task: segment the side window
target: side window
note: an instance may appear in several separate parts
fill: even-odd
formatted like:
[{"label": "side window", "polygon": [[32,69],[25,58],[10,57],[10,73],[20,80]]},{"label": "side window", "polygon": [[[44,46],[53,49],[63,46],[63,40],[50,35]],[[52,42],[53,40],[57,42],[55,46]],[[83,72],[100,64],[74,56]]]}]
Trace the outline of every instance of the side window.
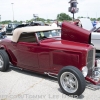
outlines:
[{"label": "side window", "polygon": [[23,32],[20,36],[18,42],[37,42],[36,38],[35,33],[29,33]]}]

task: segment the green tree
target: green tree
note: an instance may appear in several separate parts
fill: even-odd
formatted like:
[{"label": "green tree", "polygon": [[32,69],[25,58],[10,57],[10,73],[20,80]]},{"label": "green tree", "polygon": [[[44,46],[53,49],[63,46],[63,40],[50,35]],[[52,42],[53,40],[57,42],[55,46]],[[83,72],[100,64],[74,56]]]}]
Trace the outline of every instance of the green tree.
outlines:
[{"label": "green tree", "polygon": [[21,25],[23,21],[19,21],[19,22]]},{"label": "green tree", "polygon": [[14,20],[14,23],[18,23],[18,21],[16,20]]},{"label": "green tree", "polygon": [[4,20],[6,21],[2,21],[1,24],[7,24],[13,22],[10,20]]},{"label": "green tree", "polygon": [[100,21],[100,16],[98,19],[97,17],[97,21]]},{"label": "green tree", "polygon": [[85,18],[82,16],[80,16],[76,18],[80,19],[78,18]]},{"label": "green tree", "polygon": [[86,17],[81,16],[77,17],[78,19],[83,18],[89,18],[90,20],[90,17]]},{"label": "green tree", "polygon": [[96,20],[96,18],[91,18],[91,22],[92,21]]},{"label": "green tree", "polygon": [[43,18],[39,18],[38,16],[37,21],[43,21],[44,23],[45,19]]},{"label": "green tree", "polygon": [[49,19],[47,19],[47,23],[50,23],[51,20]]},{"label": "green tree", "polygon": [[68,15],[65,13],[61,13],[57,15],[57,20],[60,21],[68,20],[72,20],[72,18]]}]

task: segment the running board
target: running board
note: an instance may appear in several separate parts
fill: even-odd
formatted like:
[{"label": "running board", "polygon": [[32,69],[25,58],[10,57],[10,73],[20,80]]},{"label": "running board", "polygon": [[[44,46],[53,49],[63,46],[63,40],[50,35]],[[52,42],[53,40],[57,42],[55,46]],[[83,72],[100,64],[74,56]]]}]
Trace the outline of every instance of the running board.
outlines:
[{"label": "running board", "polygon": [[23,70],[23,68],[15,67],[17,66],[10,65],[11,68],[15,68],[18,69]]}]

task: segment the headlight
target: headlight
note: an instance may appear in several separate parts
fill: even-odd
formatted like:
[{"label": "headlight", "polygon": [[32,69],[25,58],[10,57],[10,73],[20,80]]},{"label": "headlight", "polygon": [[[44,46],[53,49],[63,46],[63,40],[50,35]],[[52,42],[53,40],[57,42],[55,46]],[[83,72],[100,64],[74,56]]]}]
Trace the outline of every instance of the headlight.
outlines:
[{"label": "headlight", "polygon": [[82,73],[84,77],[86,77],[88,73],[88,69],[87,66],[84,66],[82,69]]},{"label": "headlight", "polygon": [[97,59],[97,67],[100,67],[100,59]]}]

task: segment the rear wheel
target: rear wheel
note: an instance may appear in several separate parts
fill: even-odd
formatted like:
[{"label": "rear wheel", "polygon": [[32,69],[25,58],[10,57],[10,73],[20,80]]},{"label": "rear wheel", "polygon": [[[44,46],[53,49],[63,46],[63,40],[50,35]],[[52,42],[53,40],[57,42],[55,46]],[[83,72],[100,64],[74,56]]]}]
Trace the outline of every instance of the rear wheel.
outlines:
[{"label": "rear wheel", "polygon": [[58,77],[58,82],[62,91],[63,92],[68,95],[70,95],[75,96],[73,95],[77,96],[76,95],[78,96],[82,94],[84,92],[86,84],[85,81],[85,79],[80,70],[72,66],[67,66],[69,67],[65,67],[59,72]]},{"label": "rear wheel", "polygon": [[9,66],[9,58],[6,52],[4,51],[6,50],[0,50],[0,71],[4,71],[8,70]]}]

